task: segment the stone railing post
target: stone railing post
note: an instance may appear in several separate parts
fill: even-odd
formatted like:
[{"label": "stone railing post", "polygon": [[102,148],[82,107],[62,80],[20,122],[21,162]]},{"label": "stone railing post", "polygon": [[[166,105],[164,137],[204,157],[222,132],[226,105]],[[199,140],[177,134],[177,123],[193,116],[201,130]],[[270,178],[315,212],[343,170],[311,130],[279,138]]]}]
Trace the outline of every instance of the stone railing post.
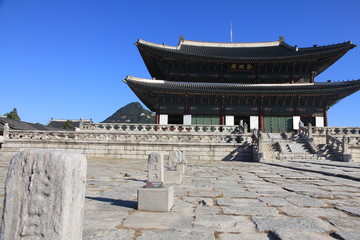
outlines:
[{"label": "stone railing post", "polygon": [[329,145],[329,139],[330,141],[329,137],[330,133],[329,134],[329,129],[326,129],[326,145]]},{"label": "stone railing post", "polygon": [[4,139],[10,138],[9,137],[9,129],[10,131],[9,124],[7,123],[4,124],[3,135]]},{"label": "stone railing post", "polygon": [[308,137],[311,138],[312,138],[312,126],[310,122],[308,125]]},{"label": "stone railing post", "polygon": [[260,130],[260,133],[258,137],[258,148],[259,152],[263,152],[263,142],[262,140],[263,138]]},{"label": "stone railing post", "polygon": [[83,118],[80,118],[79,127],[79,129],[83,129],[84,125],[84,123]]},{"label": "stone railing post", "polygon": [[344,134],[342,141],[342,152],[343,154],[347,154],[348,152],[348,140]]}]

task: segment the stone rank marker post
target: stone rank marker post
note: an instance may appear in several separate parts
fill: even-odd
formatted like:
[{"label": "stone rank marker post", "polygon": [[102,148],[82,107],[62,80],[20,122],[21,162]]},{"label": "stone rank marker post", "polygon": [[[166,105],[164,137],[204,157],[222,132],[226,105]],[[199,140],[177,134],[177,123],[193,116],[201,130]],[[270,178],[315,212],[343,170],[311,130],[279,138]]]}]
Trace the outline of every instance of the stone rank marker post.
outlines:
[{"label": "stone rank marker post", "polygon": [[151,152],[148,157],[148,181],[143,188],[139,188],[137,192],[138,200],[138,210],[167,212],[170,211],[174,203],[174,190],[172,186],[164,186],[164,157],[163,153],[159,152]]},{"label": "stone rank marker post", "polygon": [[181,184],[182,182],[182,176],[184,172],[184,167],[182,163],[182,151],[178,150],[174,150],[174,151],[169,152],[169,162],[165,172],[165,183],[170,184]]},{"label": "stone rank marker post", "polygon": [[66,151],[37,149],[35,150],[26,150],[15,155],[12,159],[9,168],[5,188],[5,196],[0,237],[1,240],[47,239],[56,240],[82,239],[85,191],[87,162],[85,156],[81,154]]}]

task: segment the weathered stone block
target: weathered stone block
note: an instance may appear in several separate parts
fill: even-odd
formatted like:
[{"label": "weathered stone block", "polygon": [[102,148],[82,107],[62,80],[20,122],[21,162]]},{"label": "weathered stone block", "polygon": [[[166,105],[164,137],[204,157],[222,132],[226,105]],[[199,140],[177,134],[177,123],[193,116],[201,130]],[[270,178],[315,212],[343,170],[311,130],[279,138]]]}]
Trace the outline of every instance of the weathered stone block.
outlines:
[{"label": "weathered stone block", "polygon": [[164,182],[164,157],[162,152],[153,152],[149,154],[148,159],[148,182]]},{"label": "weathered stone block", "polygon": [[163,173],[165,173],[164,180],[165,184],[181,184],[182,182],[182,172],[178,170],[168,170]]},{"label": "weathered stone block", "polygon": [[177,168],[178,170],[179,171],[183,174],[185,174],[185,165],[183,162],[182,164],[178,164]]},{"label": "weathered stone block", "polygon": [[168,186],[170,187],[158,188],[139,188],[137,194],[138,192],[138,210],[149,211],[158,211],[165,212],[170,211],[174,204],[174,190],[172,186]]},{"label": "weathered stone block", "polygon": [[12,158],[8,172],[5,189],[5,198],[0,239],[11,239],[15,240],[22,239],[81,239],[83,227],[83,215],[87,162],[85,157],[81,154],[55,150],[39,150],[27,150],[17,154]]}]

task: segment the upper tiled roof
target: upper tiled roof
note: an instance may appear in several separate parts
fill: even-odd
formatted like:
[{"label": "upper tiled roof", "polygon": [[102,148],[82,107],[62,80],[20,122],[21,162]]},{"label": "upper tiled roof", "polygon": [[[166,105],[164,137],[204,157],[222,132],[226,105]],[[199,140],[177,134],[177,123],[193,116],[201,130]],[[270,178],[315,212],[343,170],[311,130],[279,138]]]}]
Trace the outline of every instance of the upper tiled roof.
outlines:
[{"label": "upper tiled roof", "polygon": [[[62,129],[65,122],[69,120],[73,123],[73,128],[79,127],[81,119],[57,119],[51,118],[47,125],[47,126],[51,127],[58,128]],[[86,123],[92,123],[92,119],[88,119],[88,120],[83,119],[83,122]]]},{"label": "upper tiled roof", "polygon": [[301,48],[287,44],[281,37],[280,40],[271,42],[239,43],[225,43],[203,42],[184,40],[180,40],[178,46],[170,46],[148,42],[140,39],[135,43],[138,47],[140,51],[144,51],[152,55],[165,56],[176,56],[181,58],[202,57],[213,59],[246,60],[267,60],[303,58],[310,58],[318,56],[338,54],[341,53],[345,53],[356,46],[349,41],[342,43],[330,45]]}]

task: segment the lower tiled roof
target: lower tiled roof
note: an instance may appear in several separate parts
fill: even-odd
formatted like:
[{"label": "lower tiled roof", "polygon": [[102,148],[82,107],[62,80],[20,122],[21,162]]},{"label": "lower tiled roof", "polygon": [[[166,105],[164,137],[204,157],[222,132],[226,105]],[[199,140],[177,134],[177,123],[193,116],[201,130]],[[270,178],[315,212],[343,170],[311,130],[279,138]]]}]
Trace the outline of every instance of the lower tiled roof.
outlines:
[{"label": "lower tiled roof", "polygon": [[191,82],[178,82],[162,80],[147,79],[139,78],[131,76],[127,76],[123,81],[128,84],[131,88],[135,88],[139,90],[150,91],[156,93],[174,93],[197,94],[205,93],[210,94],[225,94],[248,95],[317,95],[331,95],[345,93],[350,94],[360,90],[360,80],[337,82],[302,83],[296,83],[292,84],[288,83],[284,84],[252,84],[230,83],[213,83]]}]

